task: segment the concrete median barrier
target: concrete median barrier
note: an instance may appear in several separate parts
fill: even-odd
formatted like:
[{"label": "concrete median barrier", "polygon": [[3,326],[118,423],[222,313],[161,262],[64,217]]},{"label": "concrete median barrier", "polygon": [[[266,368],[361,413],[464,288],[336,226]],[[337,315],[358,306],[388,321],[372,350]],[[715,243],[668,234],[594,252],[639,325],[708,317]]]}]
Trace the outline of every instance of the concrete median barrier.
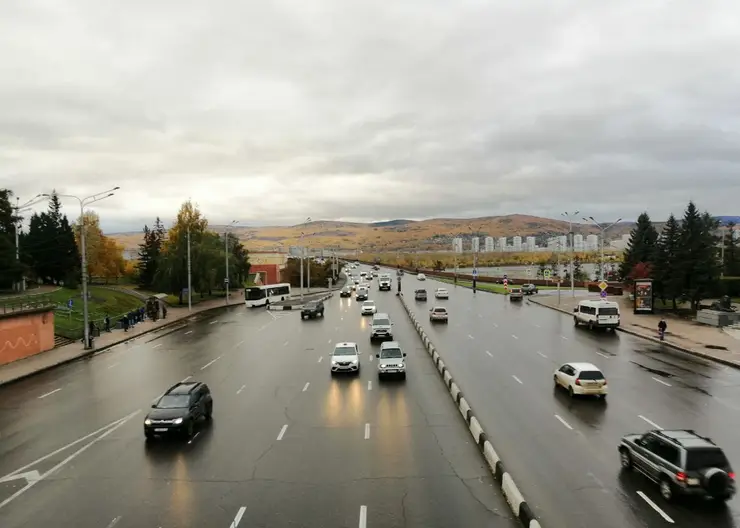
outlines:
[{"label": "concrete median barrier", "polygon": [[402,294],[398,297],[425,347],[450,393],[466,423],[471,434],[482,453],[497,485],[501,490],[513,513],[525,528],[542,528],[533,512],[515,483],[512,476],[507,472],[504,465],[489,439],[488,435],[483,429],[470,404],[466,399],[460,387],[454,380],[436,348],[417,319],[415,314],[407,304]]}]

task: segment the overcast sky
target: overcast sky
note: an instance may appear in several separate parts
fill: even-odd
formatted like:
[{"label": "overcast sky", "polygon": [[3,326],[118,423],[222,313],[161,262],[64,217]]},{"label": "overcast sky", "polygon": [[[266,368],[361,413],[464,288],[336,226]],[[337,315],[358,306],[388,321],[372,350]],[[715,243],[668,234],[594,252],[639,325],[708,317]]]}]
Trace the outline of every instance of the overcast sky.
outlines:
[{"label": "overcast sky", "polygon": [[[295,224],[307,218],[368,221],[443,216],[461,217],[519,213],[556,217],[563,211],[576,209],[600,219],[633,218],[646,208],[657,220],[682,211],[689,198],[716,214],[740,214],[740,3],[736,0],[401,0],[386,2],[355,0],[126,0],[1,0],[0,9],[0,187],[11,187],[23,200],[52,189],[84,197],[120,185],[117,195],[95,205],[108,231],[137,230],[158,215],[170,221],[182,201],[192,197],[214,224],[237,219],[247,224]],[[66,201],[68,214],[75,215],[74,201]]]}]

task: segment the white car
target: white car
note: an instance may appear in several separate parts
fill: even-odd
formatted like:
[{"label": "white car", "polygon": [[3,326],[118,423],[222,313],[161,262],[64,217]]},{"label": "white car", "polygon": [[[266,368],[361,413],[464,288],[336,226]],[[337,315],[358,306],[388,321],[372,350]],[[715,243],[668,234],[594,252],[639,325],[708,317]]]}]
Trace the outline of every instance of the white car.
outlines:
[{"label": "white car", "polygon": [[378,378],[382,379],[387,376],[398,376],[405,380],[406,376],[406,367],[405,360],[406,354],[402,350],[399,343],[395,341],[388,341],[381,344],[380,352],[375,355],[378,360]]},{"label": "white car", "polygon": [[446,308],[437,306],[430,310],[430,322],[434,323],[435,322],[441,322],[448,323],[448,312]]},{"label": "white car", "polygon": [[438,299],[449,299],[449,293],[447,289],[443,288],[438,288],[435,292],[435,297]]},{"label": "white car", "polygon": [[417,274],[417,280],[422,281],[426,280],[426,276],[422,273],[418,273],[420,274]]},{"label": "white car", "polygon": [[606,398],[608,391],[608,386],[607,381],[603,373],[592,363],[568,363],[564,364],[554,372],[554,379],[555,387],[561,387],[567,389],[571,398],[575,395],[599,395],[602,399]]},{"label": "white car", "polygon": [[360,353],[357,344],[352,342],[343,342],[336,344],[331,356],[331,374],[343,372],[360,374]]},{"label": "white car", "polygon": [[361,307],[361,314],[364,315],[374,315],[377,311],[377,309],[374,301],[370,300],[365,300],[367,301],[364,301]]}]

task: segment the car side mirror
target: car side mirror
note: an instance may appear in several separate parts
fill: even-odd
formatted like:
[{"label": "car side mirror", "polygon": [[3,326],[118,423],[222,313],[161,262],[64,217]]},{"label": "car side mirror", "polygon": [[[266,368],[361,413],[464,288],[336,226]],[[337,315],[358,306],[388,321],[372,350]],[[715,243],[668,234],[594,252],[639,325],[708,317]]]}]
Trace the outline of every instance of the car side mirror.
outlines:
[{"label": "car side mirror", "polygon": [[151,404],[151,408],[156,408],[157,403],[155,402]]},{"label": "car side mirror", "polygon": [[407,353],[403,353],[403,357],[407,357]]},{"label": "car side mirror", "polygon": [[576,306],[573,310],[574,313],[577,313],[578,312],[578,308]]},{"label": "car side mirror", "polygon": [[380,354],[378,354],[380,353],[376,354],[376,358],[379,359],[380,358]]}]

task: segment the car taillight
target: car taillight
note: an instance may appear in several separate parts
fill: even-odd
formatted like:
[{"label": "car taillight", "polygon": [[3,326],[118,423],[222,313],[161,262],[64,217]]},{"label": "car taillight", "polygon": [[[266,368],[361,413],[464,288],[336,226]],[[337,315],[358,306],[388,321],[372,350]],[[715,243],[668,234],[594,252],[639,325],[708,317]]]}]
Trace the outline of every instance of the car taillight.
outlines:
[{"label": "car taillight", "polygon": [[686,474],[683,472],[678,472],[676,475],[676,479],[680,482],[685,482],[687,477],[686,478]]},{"label": "car taillight", "polygon": [[580,379],[576,379],[575,384],[576,385],[581,386],[581,381]]},{"label": "car taillight", "polygon": [[731,480],[735,480],[735,474],[734,472],[730,472],[729,471],[728,476]]}]

